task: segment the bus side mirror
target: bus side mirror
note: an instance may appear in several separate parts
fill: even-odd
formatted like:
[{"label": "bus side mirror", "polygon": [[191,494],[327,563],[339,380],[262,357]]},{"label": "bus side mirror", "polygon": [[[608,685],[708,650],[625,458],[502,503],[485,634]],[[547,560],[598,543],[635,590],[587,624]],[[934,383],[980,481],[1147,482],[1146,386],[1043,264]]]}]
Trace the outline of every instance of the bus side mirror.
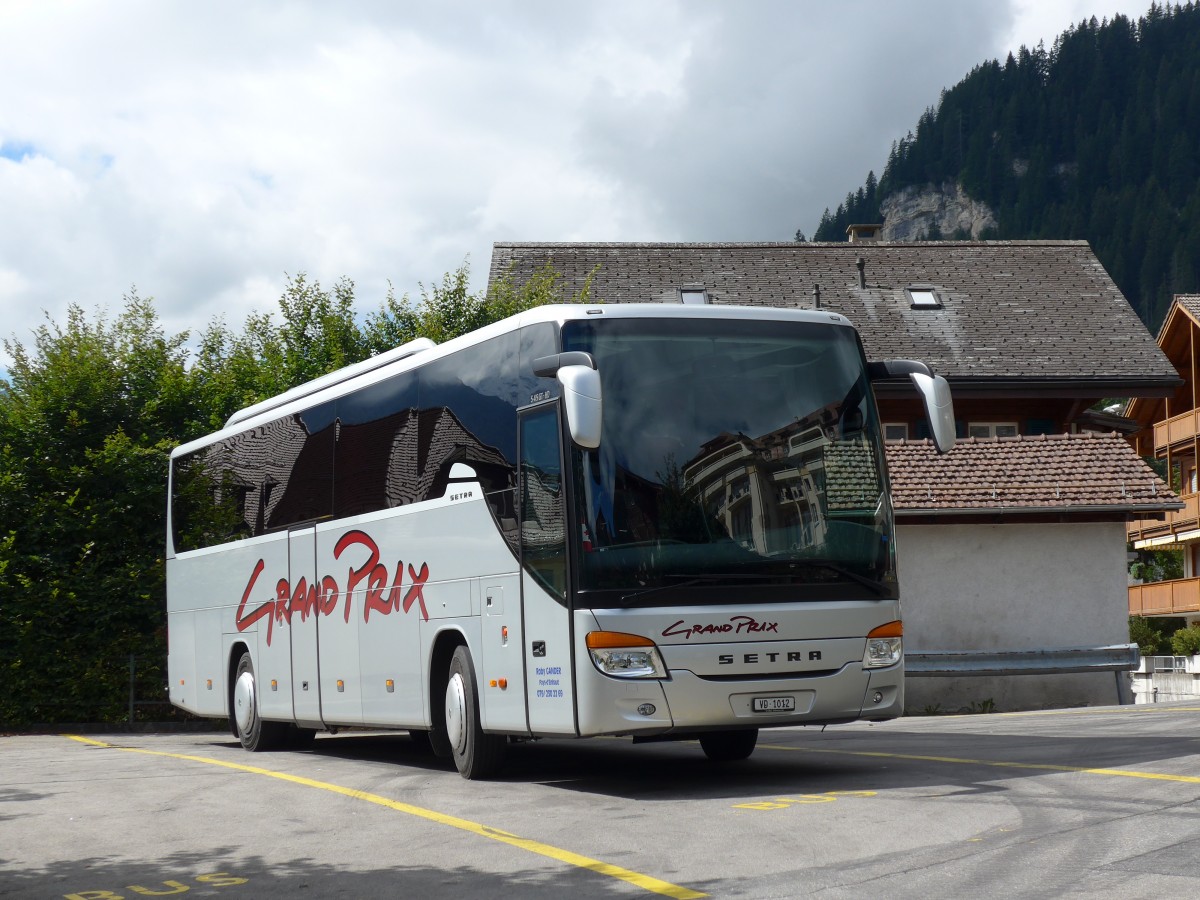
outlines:
[{"label": "bus side mirror", "polygon": [[946,379],[939,375],[931,376],[917,372],[910,372],[909,376],[922,398],[929,427],[935,446],[939,453],[947,453],[956,445],[956,431],[951,393]]},{"label": "bus side mirror", "polygon": [[956,434],[952,399],[949,385],[944,377],[935,375],[927,365],[919,361],[902,359],[869,362],[867,366],[868,377],[873,381],[909,375],[913,384],[922,398],[931,436],[939,453],[947,453],[955,446]]},{"label": "bus side mirror", "polygon": [[602,416],[602,398],[600,374],[597,370],[586,365],[565,365],[557,370],[556,376],[563,389],[562,394],[563,406],[572,442],[585,449],[595,449],[600,445]]}]

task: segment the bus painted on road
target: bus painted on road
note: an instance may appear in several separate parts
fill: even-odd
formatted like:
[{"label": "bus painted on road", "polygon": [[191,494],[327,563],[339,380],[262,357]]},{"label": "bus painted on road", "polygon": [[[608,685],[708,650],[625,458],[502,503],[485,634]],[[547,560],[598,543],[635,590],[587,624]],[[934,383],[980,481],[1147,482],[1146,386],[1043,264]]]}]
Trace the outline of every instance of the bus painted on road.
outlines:
[{"label": "bus painted on road", "polygon": [[248,751],[296,746],[320,730],[360,727],[407,730],[471,779],[497,772],[509,744],[521,740],[617,735],[643,740],[697,739],[710,759],[749,757],[761,728],[893,718],[903,711],[903,649],[893,518],[872,379],[909,375],[926,404],[932,433],[942,450],[953,444],[953,415],[946,383],[918,362],[868,362],[851,322],[833,312],[631,303],[540,307],[438,346],[418,340],[240,411],[220,431],[177,448],[171,457],[166,548],[170,700],[200,716],[225,717]]}]

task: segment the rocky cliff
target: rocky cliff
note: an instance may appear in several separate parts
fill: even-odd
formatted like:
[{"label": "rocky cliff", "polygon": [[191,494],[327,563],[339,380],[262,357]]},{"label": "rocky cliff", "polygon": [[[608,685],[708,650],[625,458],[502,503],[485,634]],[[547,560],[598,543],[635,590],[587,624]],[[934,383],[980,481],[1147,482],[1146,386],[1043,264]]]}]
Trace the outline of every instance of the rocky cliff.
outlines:
[{"label": "rocky cliff", "polygon": [[979,238],[982,232],[996,226],[996,219],[991,209],[985,204],[969,197],[958,183],[946,182],[939,186],[931,184],[906,188],[884,200],[881,205],[884,223],[880,238],[885,241],[915,241],[937,236],[944,240],[959,237]]}]

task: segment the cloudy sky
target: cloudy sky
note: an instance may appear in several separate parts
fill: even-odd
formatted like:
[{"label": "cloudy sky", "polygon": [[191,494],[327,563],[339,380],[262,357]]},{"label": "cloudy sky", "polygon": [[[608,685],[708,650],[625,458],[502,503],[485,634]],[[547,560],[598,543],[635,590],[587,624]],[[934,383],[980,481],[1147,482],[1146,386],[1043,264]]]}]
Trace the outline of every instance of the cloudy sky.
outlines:
[{"label": "cloudy sky", "polygon": [[61,323],[68,304],[115,313],[129,289],[154,298],[168,331],[198,330],[219,314],[237,328],[250,310],[274,310],[287,274],[305,272],[325,283],[350,276],[364,311],[378,305],[390,283],[410,295],[468,260],[477,289],[485,283],[491,246],[497,240],[790,240],[798,227],[811,235],[822,213],[882,168],[892,142],[914,126],[921,111],[980,62],[1053,37],[1085,16],[1141,15],[1150,3],[1119,0],[859,0],[855,2],[679,0],[443,0],[422,2],[170,2],[158,0],[0,0],[0,335],[26,343],[46,315]]}]

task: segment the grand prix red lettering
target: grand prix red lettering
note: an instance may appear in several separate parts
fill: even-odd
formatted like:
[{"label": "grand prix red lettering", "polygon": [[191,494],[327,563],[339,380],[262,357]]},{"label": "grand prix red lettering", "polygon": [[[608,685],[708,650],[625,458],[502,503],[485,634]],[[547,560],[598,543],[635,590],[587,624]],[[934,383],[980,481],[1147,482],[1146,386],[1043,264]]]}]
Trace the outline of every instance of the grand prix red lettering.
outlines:
[{"label": "grand prix red lettering", "polygon": [[[244,631],[259,620],[264,617],[269,617],[273,610],[273,602],[264,603],[247,616],[244,611],[250,595],[259,576],[265,567],[265,563],[261,558],[257,563],[252,573],[242,596],[236,615],[236,623],[239,631]],[[268,618],[268,644],[270,643],[272,628],[272,620]]]},{"label": "grand prix red lettering", "polygon": [[420,571],[415,571],[411,563],[408,567],[409,575],[413,582],[403,600],[403,611],[407,614],[414,601],[419,601],[422,616],[424,620],[428,621],[429,616],[426,608],[423,593],[424,586],[429,576],[428,564],[422,563]]},{"label": "grand prix red lettering", "polygon": [[264,559],[258,560],[247,583],[236,613],[236,624],[239,631],[244,631],[264,618],[267,622],[267,645],[271,644],[275,625],[291,624],[293,616],[299,616],[301,622],[318,615],[329,617],[337,610],[339,599],[344,598],[343,619],[348,623],[351,619],[353,598],[361,596],[364,622],[369,622],[372,611],[383,616],[398,612],[408,613],[414,604],[418,604],[423,620],[429,619],[423,592],[430,575],[428,565],[422,561],[419,569],[410,562],[407,567],[409,582],[406,590],[403,581],[406,563],[397,559],[390,579],[388,567],[382,563],[378,544],[368,533],[353,529],[341,536],[334,546],[334,559],[355,558],[354,548],[366,549],[366,557],[359,565],[350,564],[347,570],[344,592],[335,576],[327,574],[311,583],[302,575],[293,586],[285,577],[276,581],[274,596],[246,612],[255,586],[265,567]]},{"label": "grand prix red lettering", "polygon": [[760,622],[753,617],[744,615],[730,616],[728,621],[720,623],[688,624],[686,620],[679,620],[666,628],[661,634],[666,637],[683,635],[686,641],[695,635],[728,634],[757,634],[778,633],[778,622]]}]

